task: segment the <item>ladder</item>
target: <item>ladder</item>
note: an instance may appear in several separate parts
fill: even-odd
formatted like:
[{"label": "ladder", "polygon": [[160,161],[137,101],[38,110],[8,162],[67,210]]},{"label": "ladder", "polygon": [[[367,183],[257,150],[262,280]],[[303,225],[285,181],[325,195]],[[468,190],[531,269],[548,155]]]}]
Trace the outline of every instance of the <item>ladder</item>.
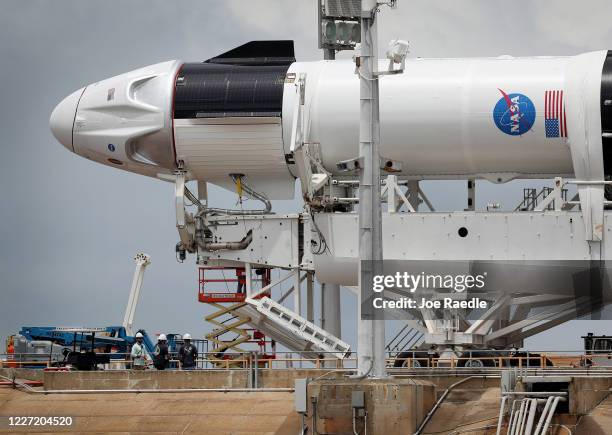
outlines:
[{"label": "ladder", "polygon": [[267,297],[263,297],[259,299],[246,298],[246,303],[253,307],[262,315],[278,326],[305,341],[311,344],[311,349],[321,352],[329,353],[339,359],[342,359],[348,356],[350,352],[350,347],[348,344],[287,308]]}]

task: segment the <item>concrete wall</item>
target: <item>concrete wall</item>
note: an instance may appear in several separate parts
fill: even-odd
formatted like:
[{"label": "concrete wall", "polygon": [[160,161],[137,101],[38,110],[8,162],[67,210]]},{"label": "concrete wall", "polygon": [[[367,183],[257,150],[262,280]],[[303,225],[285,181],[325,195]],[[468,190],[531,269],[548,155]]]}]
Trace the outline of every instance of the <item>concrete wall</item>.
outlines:
[{"label": "concrete wall", "polygon": [[575,415],[586,415],[591,411],[610,394],[610,388],[612,388],[612,377],[602,378],[574,377],[569,385],[569,413]]},{"label": "concrete wall", "polygon": [[0,368],[0,375],[11,379],[14,377],[17,379],[29,380],[38,381],[43,381],[43,371],[34,369],[10,368]]},{"label": "concrete wall", "polygon": [[[51,390],[74,389],[79,390],[102,389],[154,389],[197,388],[248,388],[250,372],[246,370],[207,370],[185,371],[157,371],[153,370],[141,371],[122,370],[120,371],[44,372],[44,389]],[[324,373],[319,370],[296,369],[286,370],[281,369],[269,370],[263,370],[257,371],[257,383],[259,388],[293,388],[295,378],[317,377]]]},{"label": "concrete wall", "polygon": [[[451,385],[465,378],[473,375],[460,374],[446,375],[432,375],[424,374],[422,375],[416,375],[408,377],[410,379],[418,379],[424,381],[430,382],[436,386],[436,390],[438,394],[442,393]],[[483,389],[493,387],[500,387],[500,381],[499,377],[490,377],[488,378],[479,378],[466,381],[461,387],[462,389],[469,388],[476,388]],[[402,376],[397,376],[396,379],[402,379]]]},{"label": "concrete wall", "polygon": [[[306,420],[309,427],[309,433],[353,434],[353,417],[352,396],[353,392],[363,392],[367,419],[363,416],[357,418],[355,424],[359,433],[363,433],[366,425],[368,433],[374,434],[395,435],[414,433],[435,402],[435,386],[429,382],[417,380],[385,378],[387,379],[345,379],[337,381],[329,380],[315,380],[308,385],[307,401],[308,413]],[[317,428],[312,427],[313,417]]]},{"label": "concrete wall", "polygon": [[108,389],[160,389],[193,388],[246,388],[248,380],[246,371],[229,370],[225,371],[128,371],[54,372],[44,372],[44,389],[49,390],[85,390]]},{"label": "concrete wall", "polygon": [[[0,368],[0,375],[12,378],[14,373],[17,378],[41,381],[45,382],[45,389],[96,389],[163,388],[245,388],[249,386],[248,377],[250,373],[246,370],[212,370],[188,372],[184,371],[148,371],[142,372],[125,370],[121,371],[63,372],[45,372],[33,369],[18,369]],[[295,378],[316,378],[327,372],[322,370],[304,369],[260,369],[257,373],[258,388],[293,388]],[[465,375],[440,375],[432,376],[425,375],[410,376],[410,379],[418,379],[434,383],[438,395],[452,384],[467,376]],[[469,380],[462,388],[483,388],[499,386],[499,378]],[[327,373],[326,378],[343,378],[343,373]]]},{"label": "concrete wall", "polygon": [[16,433],[15,428],[8,428],[8,416],[70,416],[73,423],[69,426],[21,427],[18,433],[37,433],[116,434],[146,434],[269,435],[288,435],[299,434],[299,416],[293,411],[293,394],[289,392],[243,392],[151,393],[135,394],[131,393],[87,394],[72,395],[66,394],[30,394],[10,388],[0,388],[0,434]]}]

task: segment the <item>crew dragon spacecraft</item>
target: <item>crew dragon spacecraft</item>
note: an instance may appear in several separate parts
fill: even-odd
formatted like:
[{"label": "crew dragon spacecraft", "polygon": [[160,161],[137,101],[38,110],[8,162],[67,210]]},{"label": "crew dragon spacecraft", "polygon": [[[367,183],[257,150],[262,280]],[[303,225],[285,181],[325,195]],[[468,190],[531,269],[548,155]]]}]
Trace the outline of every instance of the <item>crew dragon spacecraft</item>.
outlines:
[{"label": "crew dragon spacecraft", "polygon": [[[51,115],[50,124],[54,137],[70,151],[97,162],[152,177],[168,178],[179,166],[187,171],[187,178],[233,188],[232,174],[243,174],[252,188],[271,199],[292,198],[297,174],[290,144],[296,104],[296,82],[303,81],[303,142],[318,144],[321,163],[330,174],[338,174],[337,163],[357,157],[359,140],[359,79],[352,60],[301,62],[295,60],[292,41],[253,41],[204,62],[167,61],[110,78],[81,88],[60,102]],[[518,178],[578,177],[585,180],[603,180],[612,173],[612,52],[600,51],[568,57],[514,57],[447,59],[408,59],[403,73],[384,77],[380,82],[381,156],[401,164],[400,179],[459,179],[480,178],[499,183]]]}]

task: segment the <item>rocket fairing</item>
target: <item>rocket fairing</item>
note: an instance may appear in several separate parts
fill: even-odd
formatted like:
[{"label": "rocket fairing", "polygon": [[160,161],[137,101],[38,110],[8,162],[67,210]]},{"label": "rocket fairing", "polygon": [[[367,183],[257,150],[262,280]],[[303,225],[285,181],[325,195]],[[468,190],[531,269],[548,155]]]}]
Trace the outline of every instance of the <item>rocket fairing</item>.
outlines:
[{"label": "rocket fairing", "polygon": [[[226,187],[234,186],[229,174],[244,174],[253,188],[273,199],[293,198],[295,170],[290,143],[295,112],[296,80],[304,77],[304,142],[319,144],[322,164],[330,173],[338,175],[336,163],[357,157],[359,147],[359,78],[351,61],[295,62],[292,41],[254,41],[201,63],[163,62],[91,84],[66,97],[53,111],[50,122],[54,136],[69,150],[94,161],[152,177],[167,178],[181,161],[189,179],[204,181]],[[380,78],[380,148],[382,157],[402,163],[400,178],[433,179],[485,178],[497,183],[517,178],[549,178],[561,176],[602,181],[612,169],[612,52],[600,51],[568,57],[408,59],[403,73]]]}]

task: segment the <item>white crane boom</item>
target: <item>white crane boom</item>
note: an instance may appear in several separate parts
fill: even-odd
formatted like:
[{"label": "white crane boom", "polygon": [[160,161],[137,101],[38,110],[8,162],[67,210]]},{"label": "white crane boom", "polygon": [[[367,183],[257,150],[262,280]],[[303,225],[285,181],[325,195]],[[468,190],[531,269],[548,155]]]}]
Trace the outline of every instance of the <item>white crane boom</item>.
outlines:
[{"label": "white crane boom", "polygon": [[143,253],[139,253],[135,256],[134,260],[136,264],[128,301],[123,322],[123,326],[126,330],[127,335],[134,335],[133,326],[133,321],[139,298],[140,290],[142,285],[145,268],[150,264],[151,260],[149,255]]}]

